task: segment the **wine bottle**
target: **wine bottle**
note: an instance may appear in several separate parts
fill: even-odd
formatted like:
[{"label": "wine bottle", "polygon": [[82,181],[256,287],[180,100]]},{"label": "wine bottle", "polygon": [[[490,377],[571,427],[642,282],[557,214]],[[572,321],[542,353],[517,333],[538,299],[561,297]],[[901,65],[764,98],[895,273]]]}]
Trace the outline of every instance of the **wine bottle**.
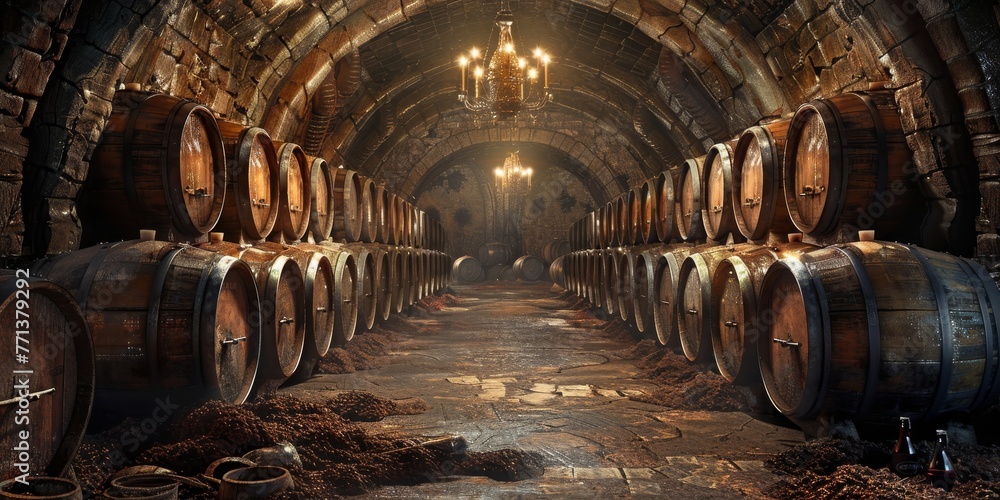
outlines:
[{"label": "wine bottle", "polygon": [[900,426],[898,439],[891,458],[890,467],[893,472],[900,476],[905,477],[915,476],[922,471],[922,466],[918,461],[915,447],[910,436],[910,419],[907,417],[900,417]]},{"label": "wine bottle", "polygon": [[950,491],[957,479],[957,475],[946,450],[948,438],[946,430],[937,430],[937,443],[927,470],[927,475],[933,486]]}]

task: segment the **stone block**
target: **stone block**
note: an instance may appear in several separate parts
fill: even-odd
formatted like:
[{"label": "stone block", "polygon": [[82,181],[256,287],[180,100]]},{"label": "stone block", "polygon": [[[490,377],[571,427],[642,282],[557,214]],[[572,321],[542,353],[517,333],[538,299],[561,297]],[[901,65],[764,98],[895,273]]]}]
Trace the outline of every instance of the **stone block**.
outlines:
[{"label": "stone block", "polygon": [[55,65],[52,60],[43,60],[40,54],[20,47],[10,45],[0,47],[0,61],[8,61],[6,65],[0,66],[0,83],[20,94],[37,97],[42,97],[46,85]]},{"label": "stone block", "polygon": [[969,50],[957,21],[954,15],[947,15],[938,18],[931,22],[927,23],[927,30],[942,59],[946,61],[967,53]]},{"label": "stone block", "polygon": [[6,91],[2,88],[0,88],[0,112],[9,116],[19,116],[24,106],[24,98]]}]

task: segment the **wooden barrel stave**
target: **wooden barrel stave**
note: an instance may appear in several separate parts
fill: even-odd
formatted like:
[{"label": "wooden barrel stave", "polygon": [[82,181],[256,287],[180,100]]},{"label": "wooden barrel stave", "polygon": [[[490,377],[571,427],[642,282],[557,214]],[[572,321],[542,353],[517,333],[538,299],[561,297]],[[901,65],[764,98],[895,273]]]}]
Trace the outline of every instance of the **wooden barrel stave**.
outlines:
[{"label": "wooden barrel stave", "polygon": [[[69,292],[55,283],[32,276],[26,271],[0,270],[0,320],[11,328],[3,357],[3,367],[14,396],[19,396],[22,376],[15,374],[14,370],[31,369],[27,391],[32,393],[53,388],[56,392],[43,395],[30,403],[31,431],[27,441],[30,451],[29,467],[33,471],[41,471],[50,476],[61,476],[69,470],[86,431],[95,395],[95,361],[92,339],[82,310]],[[10,407],[0,418],[0,433],[10,437],[9,445],[0,455],[0,464],[8,471],[16,471],[14,463],[23,462],[18,456],[18,451],[13,449],[22,440],[14,438],[23,427],[14,408]],[[18,349],[18,345],[28,347],[28,365],[16,362],[16,355],[26,353]],[[27,320],[17,312],[28,313]]]},{"label": "wooden barrel stave", "polygon": [[277,154],[270,137],[264,129],[256,127],[246,127],[237,123],[220,121],[219,126],[227,160],[227,194],[219,220],[212,231],[224,232],[228,241],[261,242],[272,232],[277,219],[280,195],[279,168]]},{"label": "wooden barrel stave", "polygon": [[639,187],[639,199],[640,199],[638,220],[639,228],[637,243],[654,243],[658,241],[656,227],[658,216],[657,184],[658,180],[656,177],[645,180]]},{"label": "wooden barrel stave", "polygon": [[767,238],[768,232],[785,233],[793,231],[795,227],[790,218],[784,197],[782,172],[783,164],[783,153],[790,120],[782,120],[765,125],[750,127],[741,136],[735,148],[732,174],[733,178],[733,205],[735,209],[736,223],[742,235],[750,240],[758,241]]},{"label": "wooden barrel stave", "polygon": [[676,171],[662,171],[655,179],[656,203],[655,213],[656,221],[654,225],[657,241],[669,244],[672,240],[679,239],[678,227],[675,219],[676,193],[675,189],[676,183]]},{"label": "wooden barrel stave", "polygon": [[382,185],[376,186],[373,206],[374,214],[375,233],[374,240],[379,243],[386,244],[391,243],[392,233],[392,212],[394,208],[390,197],[391,193]]},{"label": "wooden barrel stave", "polygon": [[33,271],[59,284],[75,295],[83,310],[93,338],[96,363],[94,414],[142,414],[156,407],[156,399],[168,397],[181,402],[194,402],[206,399],[219,399],[238,404],[246,400],[257,377],[260,351],[260,305],[254,276],[250,268],[237,259],[189,247],[154,241],[126,241],[107,245],[95,246],[42,260],[33,265]]},{"label": "wooden barrel stave", "polygon": [[378,231],[378,221],[376,218],[376,213],[375,206],[377,202],[377,198],[376,186],[373,180],[363,175],[358,175],[361,181],[361,197],[360,201],[361,217],[361,227],[360,242],[370,243],[374,242]]},{"label": "wooden barrel stave", "polygon": [[312,236],[312,240],[318,242],[328,240],[332,232],[334,220],[334,204],[333,191],[334,187],[332,175],[328,164],[324,159],[306,156],[307,161],[310,165],[311,198],[308,228],[308,233]]},{"label": "wooden barrel stave", "polygon": [[362,204],[363,188],[361,177],[355,171],[343,168],[337,168],[334,174],[334,211],[335,215],[332,233],[332,239],[337,242],[355,242],[361,240],[364,208]]}]

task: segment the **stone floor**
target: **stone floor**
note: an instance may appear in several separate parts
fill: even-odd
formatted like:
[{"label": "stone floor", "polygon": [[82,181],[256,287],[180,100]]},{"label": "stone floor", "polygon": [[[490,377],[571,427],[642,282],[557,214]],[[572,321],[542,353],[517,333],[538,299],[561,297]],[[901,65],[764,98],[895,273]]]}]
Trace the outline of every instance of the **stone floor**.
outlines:
[{"label": "stone floor", "polygon": [[502,482],[480,477],[450,477],[443,481],[408,487],[386,487],[367,494],[372,498],[501,498],[546,496],[603,498],[646,497],[734,498],[747,495],[756,497],[776,478],[762,467],[763,458],[804,442],[801,431],[767,423],[740,412],[681,411],[630,400],[629,395],[654,390],[655,383],[637,378],[638,368],[614,354],[630,347],[631,342],[600,334],[602,323],[570,307],[574,299],[543,284],[498,283],[454,287],[460,303],[430,314],[415,315],[409,320],[416,328],[397,345],[391,362],[384,368],[341,375],[322,375],[286,390],[300,397],[319,397],[328,391],[365,390],[387,399],[422,398],[432,409],[420,415],[392,417],[370,425],[423,436],[460,435],[468,441],[470,451],[487,451],[509,448],[538,452],[545,458],[544,476],[516,482]]}]

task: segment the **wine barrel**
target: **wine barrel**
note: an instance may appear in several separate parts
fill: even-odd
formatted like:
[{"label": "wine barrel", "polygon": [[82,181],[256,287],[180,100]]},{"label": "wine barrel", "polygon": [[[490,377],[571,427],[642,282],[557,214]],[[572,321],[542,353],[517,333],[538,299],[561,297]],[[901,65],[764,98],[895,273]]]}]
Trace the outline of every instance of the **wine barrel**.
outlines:
[{"label": "wine barrel", "polygon": [[310,183],[312,187],[308,231],[314,241],[319,242],[328,240],[332,232],[334,217],[333,178],[328,164],[324,159],[306,156],[310,166]]},{"label": "wine barrel", "polygon": [[619,246],[631,244],[630,235],[631,220],[628,203],[628,197],[630,192],[618,196],[614,200],[614,209],[616,214],[615,223],[616,221],[615,233],[616,237],[613,244]]},{"label": "wine barrel", "polygon": [[278,213],[275,229],[270,235],[270,239],[275,240],[280,239],[286,242],[295,242],[301,240],[309,228],[310,216],[312,208],[312,187],[310,183],[311,175],[309,169],[311,165],[300,145],[292,143],[276,141],[274,143],[277,151],[279,167],[279,187],[280,197]]},{"label": "wine barrel", "polygon": [[593,233],[592,245],[587,248],[589,249],[599,249],[607,246],[606,226],[607,222],[605,218],[605,207],[599,207],[594,212],[594,220],[591,229]]},{"label": "wine barrel", "polygon": [[414,233],[413,240],[413,246],[417,248],[426,248],[425,231],[427,216],[424,211],[416,207],[413,208],[415,212],[413,222],[413,229]]},{"label": "wine barrel", "polygon": [[382,185],[378,185],[375,190],[373,210],[374,214],[375,234],[374,238],[376,242],[386,244],[390,243],[391,238],[390,234],[392,230],[391,225],[391,212],[393,208],[390,198],[390,192]]},{"label": "wine barrel", "polygon": [[693,159],[688,159],[680,167],[677,187],[679,191],[676,195],[675,209],[677,229],[680,239],[687,242],[694,241],[705,237],[704,225],[702,217],[703,200],[702,193],[702,177],[704,157]]},{"label": "wine barrel", "polygon": [[719,263],[729,257],[755,247],[751,244],[738,244],[716,246],[691,253],[682,262],[678,276],[676,297],[678,310],[674,312],[678,336],[684,355],[689,361],[698,363],[712,361],[712,330],[711,287],[712,279]]},{"label": "wine barrel", "polygon": [[568,254],[562,256],[556,257],[549,266],[548,272],[551,281],[555,284],[564,289],[569,289],[566,272],[566,267],[568,259],[570,259],[570,255]]},{"label": "wine barrel", "polygon": [[[0,453],[0,464],[9,474],[16,470],[15,463],[27,463],[33,473],[43,473],[50,476],[60,476],[68,471],[80,445],[88,424],[95,393],[95,361],[92,340],[84,314],[70,293],[58,284],[31,276],[27,271],[0,270],[0,319],[6,332],[2,358],[3,373],[11,396],[18,397],[24,391],[31,393],[46,392],[30,403],[30,437],[26,440],[29,458],[26,462],[18,457],[21,440],[15,437],[26,427],[18,418],[17,409],[26,408],[28,401],[11,403],[0,414],[0,435],[7,436],[8,444]],[[31,369],[26,387],[19,387],[26,376],[15,371]],[[24,363],[17,363],[17,355],[26,356]]]},{"label": "wine barrel", "polygon": [[545,244],[542,249],[542,259],[546,262],[552,262],[559,257],[570,253],[571,247],[569,241],[562,239],[555,239]]},{"label": "wine barrel", "polygon": [[794,230],[784,199],[782,175],[782,155],[790,120],[782,120],[762,126],[750,127],[741,135],[735,149],[732,174],[733,178],[733,204],[735,208],[736,223],[742,235],[751,240],[762,240],[766,238],[769,231],[784,233]]},{"label": "wine barrel", "polygon": [[675,173],[671,171],[663,171],[656,178],[656,194],[655,223],[654,225],[657,239],[663,243],[670,243],[672,240],[679,239],[678,227],[675,217],[675,187],[676,183],[675,178]]},{"label": "wine barrel", "polygon": [[634,274],[635,256],[633,252],[633,248],[628,248],[619,252],[617,256],[616,270],[617,278],[616,288],[617,292],[617,302],[616,306],[619,315],[622,320],[627,322],[631,321],[634,308]]},{"label": "wine barrel", "polygon": [[603,233],[603,244],[600,248],[607,248],[617,245],[618,231],[618,216],[615,201],[611,199],[604,207],[602,215]]},{"label": "wine barrel", "polygon": [[452,275],[456,281],[462,284],[476,283],[485,279],[485,273],[482,264],[476,258],[467,255],[456,259],[452,268]]},{"label": "wine barrel", "polygon": [[609,250],[594,250],[589,252],[589,264],[587,289],[590,302],[597,308],[603,307],[605,299],[604,291],[605,291],[604,283],[608,276],[604,263],[604,254]]},{"label": "wine barrel", "polygon": [[172,239],[192,239],[204,235],[216,225],[221,214],[225,197],[227,180],[225,151],[217,122],[210,109],[196,103],[171,96],[138,94],[116,99],[109,120],[93,153],[81,205],[85,244],[135,237],[140,229],[155,229],[164,237]]},{"label": "wine barrel", "polygon": [[395,245],[405,245],[404,241],[405,221],[405,201],[402,197],[392,194],[390,200],[392,205],[391,220],[392,232],[391,243]]},{"label": "wine barrel", "polygon": [[792,222],[802,232],[815,236],[832,235],[845,225],[880,231],[883,237],[907,237],[906,229],[920,230],[913,222],[914,214],[922,212],[922,196],[907,171],[912,155],[904,139],[899,114],[890,92],[864,93],[847,93],[828,99],[821,99],[800,105],[792,119],[785,146],[783,175],[785,200]]},{"label": "wine barrel", "polygon": [[642,222],[645,218],[643,200],[640,185],[623,194],[623,198],[625,205],[625,209],[628,214],[624,242],[625,245],[632,245],[642,242]]},{"label": "wine barrel", "polygon": [[335,215],[332,233],[332,239],[336,241],[353,242],[360,241],[364,214],[363,200],[364,192],[361,176],[351,169],[337,168],[334,174],[334,211]]},{"label": "wine barrel", "polygon": [[401,233],[401,245],[405,247],[412,247],[413,241],[413,234],[412,230],[413,218],[413,206],[408,202],[401,200],[401,211],[399,221],[402,228]]},{"label": "wine barrel", "polygon": [[758,298],[765,272],[776,260],[800,254],[804,251],[815,248],[811,245],[796,242],[773,246],[760,246],[730,257],[720,262],[712,278],[710,320],[714,358],[720,374],[728,381],[757,388],[761,383],[757,359],[757,339],[760,333],[756,319],[758,312]]},{"label": "wine barrel", "polygon": [[349,251],[346,245],[332,242],[323,242],[319,244],[301,244],[296,246],[304,250],[322,253],[327,256],[333,266],[334,286],[334,321],[331,341],[331,345],[338,346],[344,346],[352,339],[356,330],[359,311],[359,286],[357,262],[352,252]]},{"label": "wine barrel", "polygon": [[672,346],[676,345],[678,340],[676,330],[675,314],[679,271],[683,260],[698,247],[690,244],[679,244],[669,246],[667,251],[663,253],[657,263],[656,281],[654,286],[656,290],[656,306],[654,310],[654,323],[660,344]]},{"label": "wine barrel", "polygon": [[515,277],[519,280],[532,282],[540,280],[547,271],[547,266],[543,260],[531,255],[525,255],[516,259],[512,267]]},{"label": "wine barrel", "polygon": [[228,181],[223,208],[219,219],[213,230],[224,233],[233,241],[261,242],[271,233],[277,219],[280,195],[279,170],[277,155],[270,137],[264,129],[256,127],[246,127],[234,122],[218,121],[227,161],[227,177]]},{"label": "wine barrel", "polygon": [[366,245],[347,244],[345,248],[354,255],[357,267],[358,293],[359,300],[358,305],[358,315],[359,325],[369,330],[373,328],[377,310],[378,278],[376,270],[375,256],[371,248]]},{"label": "wine barrel", "polygon": [[617,313],[619,288],[619,283],[618,262],[621,251],[617,248],[604,250],[600,263],[604,280],[600,285],[602,289],[601,294],[603,298],[603,307],[606,313],[613,315]]},{"label": "wine barrel", "polygon": [[406,304],[409,287],[408,276],[408,260],[402,247],[394,246],[389,247],[391,268],[391,275],[390,280],[392,284],[393,310],[397,313],[401,313]]},{"label": "wine barrel", "polygon": [[762,334],[757,341],[761,373],[768,396],[779,411],[792,417],[811,418],[821,414],[839,414],[863,422],[892,422],[905,415],[916,421],[927,421],[952,412],[973,412],[994,406],[1000,397],[1000,364],[997,309],[1000,304],[1000,292],[987,271],[973,261],[907,245],[877,241],[865,241],[810,250],[796,259],[782,259],[770,267],[763,281],[758,319]]},{"label": "wine barrel", "polygon": [[511,259],[510,250],[505,244],[496,242],[488,242],[481,245],[478,249],[478,259],[486,269],[497,264],[508,263]]},{"label": "wine barrel", "polygon": [[371,245],[375,268],[375,299],[377,304],[376,319],[383,321],[387,321],[393,309],[394,299],[393,295],[394,289],[392,282],[392,268],[393,264],[390,253],[384,248],[378,245]]},{"label": "wine barrel", "polygon": [[666,263],[660,257],[670,248],[660,245],[641,250],[636,257],[634,262],[632,287],[634,324],[640,333],[654,332],[656,328],[654,318],[658,300],[657,277],[660,271],[660,266]]},{"label": "wine barrel", "polygon": [[360,241],[367,243],[374,243],[377,230],[377,224],[375,208],[377,192],[375,184],[373,180],[365,176],[358,174],[358,177],[361,181],[361,198],[360,202],[361,212],[361,226]]},{"label": "wine barrel", "polygon": [[246,263],[253,272],[260,295],[261,316],[260,367],[258,371],[258,382],[269,381],[284,381],[293,375],[297,369],[304,349],[306,336],[305,330],[307,313],[306,292],[302,270],[296,261],[288,255],[276,255],[274,250],[244,245],[214,239],[209,242],[197,245],[201,249],[237,258]]},{"label": "wine barrel", "polygon": [[94,415],[148,415],[159,407],[158,400],[179,404],[217,398],[237,405],[246,400],[256,379],[260,349],[261,311],[254,275],[250,268],[238,259],[190,247],[166,242],[133,240],[91,247],[41,260],[33,265],[33,272],[62,286],[75,296],[83,311],[93,340],[96,365]]},{"label": "wine barrel", "polygon": [[702,219],[704,226],[706,237],[717,242],[724,242],[731,233],[736,236],[737,240],[743,240],[736,224],[733,200],[733,150],[737,141],[729,141],[715,144],[709,150],[704,162]]},{"label": "wine barrel", "polygon": [[[303,282],[299,285],[302,289],[304,302],[306,307],[303,348],[298,367],[291,377],[300,382],[309,378],[317,361],[327,353],[332,342],[337,306],[335,291],[337,284],[334,274],[333,264],[328,256],[323,253],[301,246],[291,246],[270,242],[253,246],[255,251],[260,251],[275,257],[283,255],[295,261],[302,273]],[[295,287],[295,283],[290,284]]]},{"label": "wine barrel", "polygon": [[639,194],[641,202],[639,206],[639,215],[633,217],[638,217],[639,225],[639,232],[638,243],[654,243],[658,241],[656,230],[658,202],[657,197],[657,185],[658,179],[654,177],[646,180],[639,188]]}]

